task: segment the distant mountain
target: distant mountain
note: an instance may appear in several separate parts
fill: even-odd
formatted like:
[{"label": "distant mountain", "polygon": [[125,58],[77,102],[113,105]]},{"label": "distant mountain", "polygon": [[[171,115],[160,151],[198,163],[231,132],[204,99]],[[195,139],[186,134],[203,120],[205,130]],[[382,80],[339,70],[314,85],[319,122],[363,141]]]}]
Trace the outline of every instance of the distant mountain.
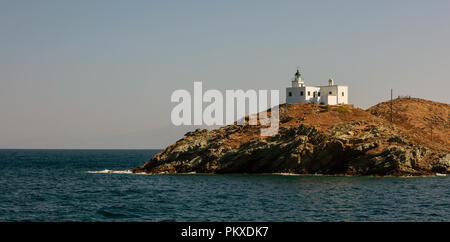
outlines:
[{"label": "distant mountain", "polygon": [[[180,126],[168,125],[165,127],[146,131],[132,132],[124,134],[114,135],[99,137],[75,137],[67,136],[51,137],[44,139],[38,139],[18,140],[11,144],[0,144],[0,148],[9,149],[21,149],[26,148],[49,149],[162,149],[184,136],[184,134],[197,128],[206,128],[203,126]],[[21,145],[16,145],[13,143],[18,143]]]},{"label": "distant mountain", "polygon": [[[148,131],[133,132],[131,133],[120,135],[116,135],[105,137],[90,139],[82,140],[78,142],[80,146],[94,148],[117,149],[162,149],[173,143],[177,140],[183,137],[187,132],[192,131],[198,128],[207,128],[204,126],[196,126],[192,125],[188,126],[179,126],[169,125],[162,128],[155,129]],[[208,129],[215,128],[212,127]]]}]

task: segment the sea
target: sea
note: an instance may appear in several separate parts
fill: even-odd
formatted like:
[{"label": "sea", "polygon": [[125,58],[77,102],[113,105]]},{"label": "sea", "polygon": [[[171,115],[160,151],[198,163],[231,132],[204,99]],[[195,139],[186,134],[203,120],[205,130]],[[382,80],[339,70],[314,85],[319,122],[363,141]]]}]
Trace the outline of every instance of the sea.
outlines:
[{"label": "sea", "polygon": [[355,177],[312,175],[272,174],[231,174],[223,175],[201,174],[152,175],[132,174],[130,170],[144,163],[161,150],[17,150],[0,150],[0,221],[24,221],[43,222],[78,221],[87,222],[106,221],[110,222],[141,221],[149,222],[174,221],[186,222],[227,221],[264,221],[450,221],[450,177]]}]

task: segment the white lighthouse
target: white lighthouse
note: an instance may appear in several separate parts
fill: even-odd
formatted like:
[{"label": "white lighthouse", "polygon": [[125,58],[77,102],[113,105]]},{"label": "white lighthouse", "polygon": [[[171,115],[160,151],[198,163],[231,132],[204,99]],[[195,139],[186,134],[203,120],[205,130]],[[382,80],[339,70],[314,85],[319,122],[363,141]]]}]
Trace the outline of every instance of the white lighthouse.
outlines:
[{"label": "white lighthouse", "polygon": [[301,74],[297,68],[297,70],[292,81],[292,87],[286,88],[286,103],[305,103],[320,104],[329,105],[348,104],[348,86],[335,85],[334,80],[329,78],[327,86],[306,86],[303,79],[301,78]]},{"label": "white lighthouse", "polygon": [[304,87],[304,82],[301,77],[301,74],[297,68],[297,73],[296,71],[295,76],[293,80],[292,81],[292,87]]}]

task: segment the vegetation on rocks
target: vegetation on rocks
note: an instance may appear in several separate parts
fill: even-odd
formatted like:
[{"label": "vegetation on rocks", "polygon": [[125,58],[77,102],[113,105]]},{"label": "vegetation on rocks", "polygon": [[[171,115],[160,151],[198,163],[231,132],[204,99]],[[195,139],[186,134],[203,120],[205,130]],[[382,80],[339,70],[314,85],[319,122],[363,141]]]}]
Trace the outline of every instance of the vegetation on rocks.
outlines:
[{"label": "vegetation on rocks", "polygon": [[[384,102],[365,110],[348,105],[334,107],[330,106],[296,103],[280,105],[280,129],[277,135],[269,137],[260,137],[261,126],[246,125],[229,125],[213,130],[196,130],[188,133],[181,139],[153,157],[149,162],[133,170],[133,172],[158,173],[279,173],[355,175],[433,175],[437,173],[450,173],[449,134],[450,120],[449,105],[420,99],[400,98],[393,101],[393,122],[391,123],[390,102]],[[433,135],[431,135],[430,125],[433,125]]]}]

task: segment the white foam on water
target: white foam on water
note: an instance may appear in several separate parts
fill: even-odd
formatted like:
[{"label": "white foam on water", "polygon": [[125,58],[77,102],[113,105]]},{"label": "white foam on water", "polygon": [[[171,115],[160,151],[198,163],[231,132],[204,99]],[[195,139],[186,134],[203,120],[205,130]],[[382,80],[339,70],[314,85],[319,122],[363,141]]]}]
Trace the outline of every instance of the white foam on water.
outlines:
[{"label": "white foam on water", "polygon": [[289,173],[270,173],[274,175],[289,176],[300,176],[303,174]]},{"label": "white foam on water", "polygon": [[87,173],[98,174],[133,174],[131,170],[114,170],[104,169],[106,170],[96,171],[87,171]]}]

